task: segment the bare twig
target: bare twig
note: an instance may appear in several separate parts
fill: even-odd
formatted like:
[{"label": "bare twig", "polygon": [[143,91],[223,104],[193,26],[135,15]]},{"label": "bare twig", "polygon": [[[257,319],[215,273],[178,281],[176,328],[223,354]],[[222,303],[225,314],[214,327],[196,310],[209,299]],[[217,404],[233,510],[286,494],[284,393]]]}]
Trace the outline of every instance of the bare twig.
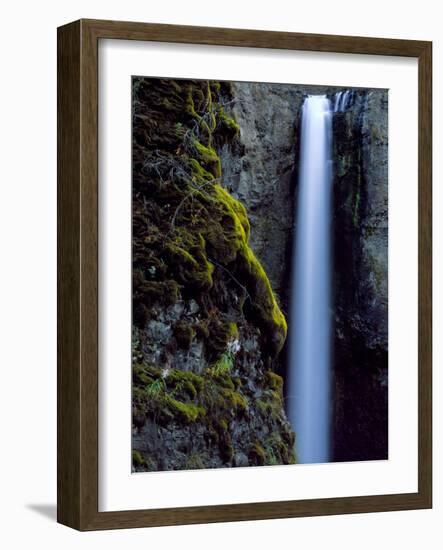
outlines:
[{"label": "bare twig", "polygon": [[[207,181],[201,185],[193,187],[185,196],[180,202],[173,214],[171,221],[171,232],[175,227],[175,223],[179,213],[184,204],[189,198],[193,198],[195,192],[200,191],[205,187],[210,184],[218,182],[221,178],[214,178],[214,179]],[[209,195],[206,196],[209,198],[215,200]]]}]

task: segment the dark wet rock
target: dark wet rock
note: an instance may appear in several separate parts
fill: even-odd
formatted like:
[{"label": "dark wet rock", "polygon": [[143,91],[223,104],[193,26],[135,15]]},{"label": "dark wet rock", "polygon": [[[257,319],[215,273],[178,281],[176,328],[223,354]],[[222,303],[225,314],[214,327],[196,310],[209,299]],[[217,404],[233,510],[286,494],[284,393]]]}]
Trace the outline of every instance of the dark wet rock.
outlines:
[{"label": "dark wet rock", "polygon": [[335,297],[335,415],[333,428],[334,460],[359,460],[384,459],[388,457],[388,397],[387,384],[388,362],[388,141],[387,90],[370,90],[357,92],[348,111],[334,115],[334,156],[337,160],[334,171],[334,189],[335,211],[334,227]]}]

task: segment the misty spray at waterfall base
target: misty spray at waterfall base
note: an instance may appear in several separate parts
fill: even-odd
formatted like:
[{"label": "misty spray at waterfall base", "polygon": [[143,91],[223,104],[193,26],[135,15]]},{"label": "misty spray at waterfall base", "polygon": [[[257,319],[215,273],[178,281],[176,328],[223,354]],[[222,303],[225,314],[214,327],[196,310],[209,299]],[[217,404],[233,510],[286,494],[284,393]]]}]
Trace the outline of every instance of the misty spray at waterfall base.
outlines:
[{"label": "misty spray at waterfall base", "polygon": [[132,472],[259,466],[273,466],[359,460],[378,460],[388,458],[388,305],[387,280],[388,210],[387,206],[388,98],[386,90],[281,84],[150,78],[133,76],[132,167]]}]

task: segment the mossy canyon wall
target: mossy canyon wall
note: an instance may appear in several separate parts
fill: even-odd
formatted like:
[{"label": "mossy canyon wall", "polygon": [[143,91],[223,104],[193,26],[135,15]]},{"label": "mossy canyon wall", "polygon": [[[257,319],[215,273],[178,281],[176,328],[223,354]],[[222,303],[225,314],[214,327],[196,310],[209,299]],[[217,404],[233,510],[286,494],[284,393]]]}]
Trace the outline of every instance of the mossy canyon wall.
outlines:
[{"label": "mossy canyon wall", "polygon": [[181,81],[135,78],[133,82],[133,467],[135,471],[164,470],[293,463],[295,459],[293,450],[294,436],[284,414],[282,378],[274,372],[275,361],[284,344],[287,329],[286,322],[264,269],[250,245],[250,225],[245,207],[225,189],[219,152],[226,144],[239,142],[240,129],[234,118],[226,113],[225,104],[233,100],[229,84],[203,81]]}]

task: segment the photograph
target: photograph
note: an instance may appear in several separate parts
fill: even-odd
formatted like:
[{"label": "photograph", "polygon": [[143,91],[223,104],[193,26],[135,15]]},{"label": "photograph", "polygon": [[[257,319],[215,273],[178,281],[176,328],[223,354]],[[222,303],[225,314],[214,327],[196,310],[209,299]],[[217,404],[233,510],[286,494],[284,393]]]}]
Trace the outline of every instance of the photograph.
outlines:
[{"label": "photograph", "polygon": [[132,76],[132,473],[160,471],[384,460],[389,459],[388,444],[388,89],[383,89],[258,82],[195,80]]}]

